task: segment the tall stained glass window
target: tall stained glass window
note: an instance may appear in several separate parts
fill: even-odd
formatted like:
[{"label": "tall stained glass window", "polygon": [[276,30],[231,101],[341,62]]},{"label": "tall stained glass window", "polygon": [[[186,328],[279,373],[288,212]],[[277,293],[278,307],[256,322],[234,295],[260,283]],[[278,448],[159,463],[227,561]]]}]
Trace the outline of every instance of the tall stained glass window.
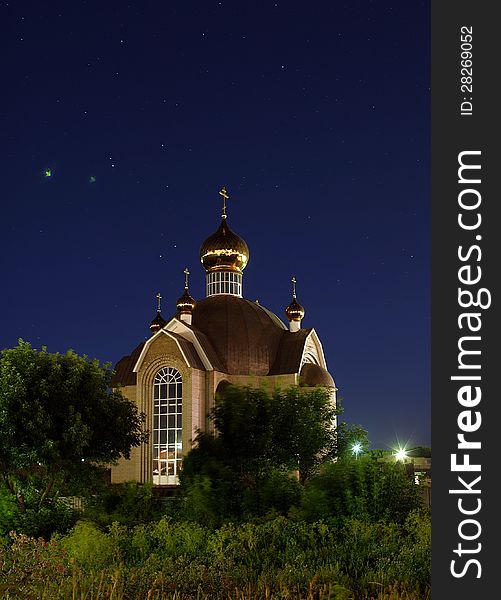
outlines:
[{"label": "tall stained glass window", "polygon": [[154,380],[153,407],[153,485],[177,484],[181,461],[182,443],[182,378],[179,372],[171,367],[165,367],[158,372]]}]

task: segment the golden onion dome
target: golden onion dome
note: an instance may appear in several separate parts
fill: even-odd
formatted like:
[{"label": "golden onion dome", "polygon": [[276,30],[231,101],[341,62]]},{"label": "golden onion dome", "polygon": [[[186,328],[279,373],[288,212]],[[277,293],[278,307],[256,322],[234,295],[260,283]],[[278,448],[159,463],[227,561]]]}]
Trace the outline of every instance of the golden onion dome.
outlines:
[{"label": "golden onion dome", "polygon": [[231,271],[242,272],[249,260],[249,250],[246,242],[229,228],[224,214],[218,230],[205,240],[200,249],[200,258],[204,267],[207,272],[218,271]]},{"label": "golden onion dome", "polygon": [[157,312],[157,314],[155,318],[151,321],[150,325],[150,329],[152,333],[156,333],[165,326],[167,322],[163,318],[160,313],[161,312]]},{"label": "golden onion dome", "polygon": [[157,314],[150,324],[150,329],[154,335],[156,333],[165,326],[167,322],[161,315],[161,295],[159,291],[156,296],[157,302]]},{"label": "golden onion dome", "polygon": [[285,313],[287,317],[290,322],[298,322],[302,320],[305,314],[305,309],[299,304],[294,296],[291,303],[285,308]]},{"label": "golden onion dome", "polygon": [[195,300],[189,293],[186,287],[183,294],[177,301],[176,306],[179,313],[184,314],[190,314],[193,310],[196,304]]},{"label": "golden onion dome", "polygon": [[305,313],[305,309],[297,302],[296,297],[296,278],[293,276],[291,280],[292,286],[292,300],[290,304],[286,307],[285,312],[289,322],[300,322],[303,318]]}]

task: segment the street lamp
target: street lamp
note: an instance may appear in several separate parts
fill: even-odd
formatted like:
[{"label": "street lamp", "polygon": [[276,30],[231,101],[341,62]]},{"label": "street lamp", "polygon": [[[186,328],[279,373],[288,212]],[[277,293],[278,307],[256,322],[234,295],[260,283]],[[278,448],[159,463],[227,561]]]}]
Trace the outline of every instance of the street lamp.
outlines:
[{"label": "street lamp", "polygon": [[358,456],[362,451],[362,444],[359,442],[357,442],[353,444],[351,448],[352,452],[353,455],[354,453],[357,459],[358,457]]},{"label": "street lamp", "polygon": [[397,461],[399,460],[403,461],[408,458],[407,450],[405,448],[399,447],[397,451],[395,453],[395,457]]}]

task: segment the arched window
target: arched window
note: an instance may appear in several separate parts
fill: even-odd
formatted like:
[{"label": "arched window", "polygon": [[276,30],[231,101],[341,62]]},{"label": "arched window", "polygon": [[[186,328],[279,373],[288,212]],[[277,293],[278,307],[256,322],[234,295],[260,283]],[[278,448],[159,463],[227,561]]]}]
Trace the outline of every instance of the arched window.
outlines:
[{"label": "arched window", "polygon": [[216,401],[219,398],[224,398],[228,387],[230,384],[227,380],[223,380],[218,385],[216,389],[215,396]]},{"label": "arched window", "polygon": [[154,380],[153,407],[153,485],[178,484],[178,475],[181,461],[182,443],[182,378],[179,372],[171,367],[165,367],[158,372]]}]

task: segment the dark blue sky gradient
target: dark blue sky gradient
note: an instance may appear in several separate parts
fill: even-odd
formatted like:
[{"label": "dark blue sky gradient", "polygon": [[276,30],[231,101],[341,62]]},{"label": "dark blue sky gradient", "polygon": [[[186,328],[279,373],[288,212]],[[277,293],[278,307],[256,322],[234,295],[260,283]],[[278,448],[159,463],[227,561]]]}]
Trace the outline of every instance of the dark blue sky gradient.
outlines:
[{"label": "dark blue sky gradient", "polygon": [[4,89],[1,100],[3,177],[0,255],[2,276],[0,348],[14,346],[19,337],[54,351],[73,350],[114,363],[148,335],[159,289],[163,297],[163,316],[170,317],[184,286],[183,268],[191,268],[190,291],[196,299],[204,296],[204,273],[197,253],[202,242],[219,225],[221,186],[230,192],[229,226],[247,241],[252,255],[244,276],[244,296],[274,310],[282,319],[291,295],[290,277],[296,275],[298,299],[307,311],[302,325],[316,328],[323,343],[327,362],[344,400],[344,419],[367,428],[374,447],[389,448],[399,441],[430,445],[430,196],[429,185],[430,101],[430,19],[428,2],[192,2],[50,2],[20,2],[3,3],[0,10]]}]

